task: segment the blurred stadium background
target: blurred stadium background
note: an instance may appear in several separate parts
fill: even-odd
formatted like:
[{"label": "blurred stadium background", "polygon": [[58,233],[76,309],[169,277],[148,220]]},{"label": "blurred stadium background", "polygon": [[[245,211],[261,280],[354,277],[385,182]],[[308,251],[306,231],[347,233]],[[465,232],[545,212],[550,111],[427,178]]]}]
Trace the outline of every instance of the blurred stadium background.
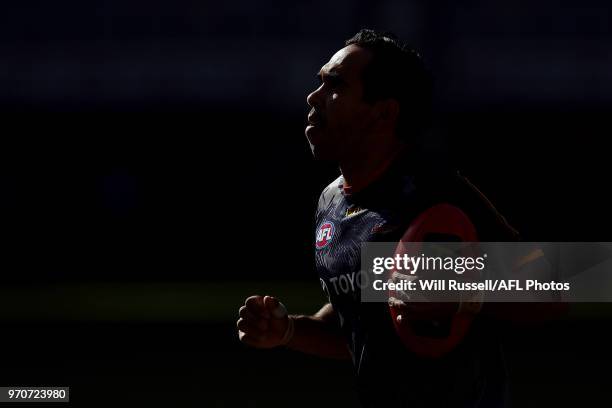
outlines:
[{"label": "blurred stadium background", "polygon": [[[324,302],[312,265],[313,210],[320,191],[335,175],[335,169],[313,163],[303,136],[307,94],[315,87],[314,73],[350,36],[363,27],[391,30],[422,51],[437,79],[437,119],[431,142],[449,141],[443,160],[453,160],[497,205],[528,241],[609,241],[611,227],[607,192],[609,119],[612,99],[612,57],[609,2],[602,1],[476,2],[360,1],[256,2],[157,1],[27,1],[3,3],[0,15],[0,226],[2,233],[0,307],[3,385],[70,385],[74,406],[304,406],[351,406],[355,401],[348,366],[280,351],[260,352],[241,347],[234,332],[235,315],[245,296],[256,293],[279,295],[291,311],[313,312]],[[574,406],[609,397],[610,308],[605,305],[579,305],[565,322],[522,329],[510,328],[505,332],[516,406]]]}]

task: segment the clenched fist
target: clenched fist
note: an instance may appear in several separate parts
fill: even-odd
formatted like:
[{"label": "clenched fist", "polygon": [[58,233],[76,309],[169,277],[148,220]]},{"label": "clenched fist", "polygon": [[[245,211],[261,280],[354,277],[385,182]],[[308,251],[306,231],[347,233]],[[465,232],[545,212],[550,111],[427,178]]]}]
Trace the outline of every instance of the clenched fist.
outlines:
[{"label": "clenched fist", "polygon": [[272,348],[287,344],[293,335],[293,321],[287,314],[285,307],[276,298],[269,296],[262,296],[256,295],[250,297],[245,300],[245,304],[239,309],[239,318],[237,322],[238,333],[240,341],[248,345],[259,348]]}]

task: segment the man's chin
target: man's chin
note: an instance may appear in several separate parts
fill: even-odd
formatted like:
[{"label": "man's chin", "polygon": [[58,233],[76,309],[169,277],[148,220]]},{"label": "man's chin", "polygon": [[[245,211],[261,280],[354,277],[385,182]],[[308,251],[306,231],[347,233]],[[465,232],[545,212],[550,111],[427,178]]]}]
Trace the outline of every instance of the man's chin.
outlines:
[{"label": "man's chin", "polygon": [[318,161],[334,162],[336,158],[335,158],[326,142],[325,137],[318,126],[308,125],[305,130],[305,134],[314,158]]},{"label": "man's chin", "polygon": [[305,135],[308,141],[312,145],[319,146],[326,143],[328,140],[322,128],[318,125],[308,125],[305,129]]},{"label": "man's chin", "polygon": [[305,134],[309,142],[315,141],[321,137],[321,130],[319,126],[308,124],[305,129]]}]

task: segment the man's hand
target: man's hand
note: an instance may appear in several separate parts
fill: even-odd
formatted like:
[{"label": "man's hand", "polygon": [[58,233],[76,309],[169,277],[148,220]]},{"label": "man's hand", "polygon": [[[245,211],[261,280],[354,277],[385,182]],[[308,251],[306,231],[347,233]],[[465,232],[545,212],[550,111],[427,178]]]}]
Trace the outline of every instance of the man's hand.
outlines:
[{"label": "man's hand", "polygon": [[250,297],[245,300],[245,304],[239,310],[239,318],[237,322],[238,333],[240,341],[248,345],[258,348],[272,348],[284,345],[288,342],[291,329],[289,320],[286,309],[276,298],[269,296],[262,296],[256,295]]}]

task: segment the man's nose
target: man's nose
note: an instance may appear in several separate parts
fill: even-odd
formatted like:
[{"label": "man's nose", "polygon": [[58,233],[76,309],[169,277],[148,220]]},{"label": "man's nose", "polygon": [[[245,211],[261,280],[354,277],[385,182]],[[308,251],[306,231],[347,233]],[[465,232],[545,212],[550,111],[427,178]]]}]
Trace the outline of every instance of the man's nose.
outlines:
[{"label": "man's nose", "polygon": [[318,99],[320,92],[321,86],[313,91],[308,95],[306,100],[308,105],[311,107],[315,107],[315,109],[318,105]]}]

